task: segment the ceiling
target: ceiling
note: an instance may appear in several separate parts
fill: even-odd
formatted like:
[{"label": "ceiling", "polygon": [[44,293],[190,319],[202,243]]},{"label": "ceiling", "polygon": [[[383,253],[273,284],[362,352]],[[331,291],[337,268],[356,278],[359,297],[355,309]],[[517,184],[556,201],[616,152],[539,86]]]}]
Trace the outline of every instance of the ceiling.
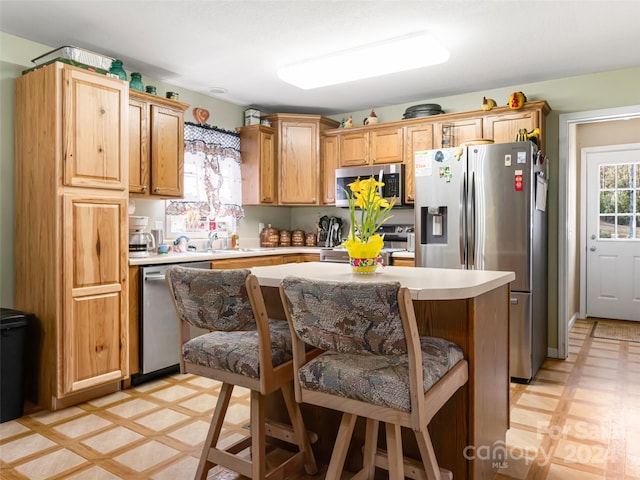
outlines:
[{"label": "ceiling", "polygon": [[[121,59],[127,72],[138,71],[147,76],[232,103],[271,112],[335,114],[590,73],[640,66],[640,1],[593,1],[373,0],[216,0],[60,1],[4,0],[0,1],[0,30],[53,47],[73,45]],[[277,68],[294,62],[359,45],[423,30],[432,32],[452,53],[446,64],[306,91],[282,82],[276,75]],[[225,88],[226,94],[212,93],[212,88]]]}]

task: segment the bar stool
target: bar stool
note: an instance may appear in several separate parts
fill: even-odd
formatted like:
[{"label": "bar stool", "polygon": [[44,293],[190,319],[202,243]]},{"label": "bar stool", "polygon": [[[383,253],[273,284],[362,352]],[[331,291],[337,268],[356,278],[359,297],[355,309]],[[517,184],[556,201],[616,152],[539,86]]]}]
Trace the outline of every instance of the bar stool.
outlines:
[{"label": "bar stool", "polygon": [[[468,365],[459,346],[440,338],[419,337],[410,293],[397,282],[363,281],[359,282],[312,281],[297,277],[285,277],[280,286],[280,293],[292,333],[296,400],[343,412],[326,478],[339,479],[341,475],[357,417],[366,417],[366,425],[362,468],[353,479],[373,479],[376,467],[388,470],[390,479],[421,478],[432,480],[452,479],[451,471],[439,469],[427,427],[433,416],[468,379]],[[422,462],[403,457],[400,427],[406,427],[414,431]],[[385,423],[387,451],[377,449],[379,421]],[[326,351],[313,359],[307,360],[304,355],[306,343]]]},{"label": "bar stool", "polygon": [[[166,278],[178,316],[181,358],[180,365],[181,373],[191,373],[221,381],[222,385],[195,478],[205,480],[210,469],[217,464],[253,479],[281,478],[304,467],[307,473],[316,474],[317,467],[299,407],[295,400],[292,385],[293,378],[291,334],[286,321],[269,320],[258,280],[247,270],[207,270],[173,266],[166,271]],[[250,435],[226,448],[216,448],[233,390],[236,385],[250,389]],[[267,435],[298,446],[299,451],[268,472],[266,462],[266,439]],[[281,389],[292,426],[265,423],[265,396]],[[211,331],[190,340],[190,326],[206,329]],[[243,459],[237,454],[250,446],[251,460]]]}]

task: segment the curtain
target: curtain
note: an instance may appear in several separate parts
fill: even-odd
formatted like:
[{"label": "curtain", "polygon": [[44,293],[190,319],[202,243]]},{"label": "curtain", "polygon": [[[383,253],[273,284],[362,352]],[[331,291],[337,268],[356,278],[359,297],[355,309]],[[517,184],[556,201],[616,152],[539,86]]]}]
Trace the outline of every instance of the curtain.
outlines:
[{"label": "curtain", "polygon": [[185,200],[169,200],[166,209],[166,215],[187,215],[187,223],[202,221],[203,218],[218,218],[223,217],[244,218],[242,202],[240,139],[238,133],[224,130],[214,127],[186,122],[184,135],[185,147]]}]

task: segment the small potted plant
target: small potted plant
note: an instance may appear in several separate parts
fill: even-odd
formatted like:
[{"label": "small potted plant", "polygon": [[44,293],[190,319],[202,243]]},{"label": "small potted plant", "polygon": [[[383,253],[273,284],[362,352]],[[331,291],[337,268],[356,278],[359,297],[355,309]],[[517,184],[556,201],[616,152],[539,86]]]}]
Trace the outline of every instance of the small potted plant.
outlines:
[{"label": "small potted plant", "polygon": [[358,177],[356,181],[348,185],[350,191],[345,190],[348,201],[350,216],[350,230],[347,240],[342,243],[349,253],[351,267],[355,273],[373,273],[380,262],[379,254],[384,244],[383,238],[378,232],[379,228],[391,217],[391,210],[395,203],[395,197],[388,201],[380,196],[379,189],[385,183],[377,181],[372,175],[369,179],[362,180]]}]

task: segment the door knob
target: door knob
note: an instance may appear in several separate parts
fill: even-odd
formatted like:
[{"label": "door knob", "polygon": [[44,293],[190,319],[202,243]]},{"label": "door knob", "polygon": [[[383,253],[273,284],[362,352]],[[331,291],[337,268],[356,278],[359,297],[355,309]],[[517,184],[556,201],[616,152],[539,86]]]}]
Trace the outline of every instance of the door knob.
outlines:
[{"label": "door knob", "polygon": [[596,251],[596,247],[595,246],[591,246],[590,249],[590,251]]}]

